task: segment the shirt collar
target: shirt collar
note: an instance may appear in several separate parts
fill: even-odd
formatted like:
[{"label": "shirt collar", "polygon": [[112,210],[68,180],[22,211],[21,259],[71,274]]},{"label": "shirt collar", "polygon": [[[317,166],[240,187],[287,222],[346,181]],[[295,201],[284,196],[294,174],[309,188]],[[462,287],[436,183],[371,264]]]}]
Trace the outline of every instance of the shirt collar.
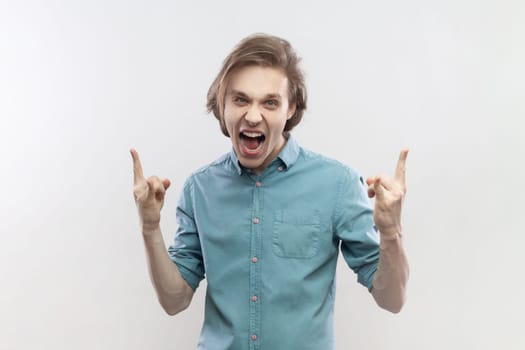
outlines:
[{"label": "shirt collar", "polygon": [[299,146],[296,140],[290,135],[285,145],[281,151],[278,156],[287,168],[290,168],[297,161],[299,154]]},{"label": "shirt collar", "polygon": [[[277,158],[281,160],[287,169],[291,167],[297,161],[299,154],[300,149],[298,144],[296,140],[290,135],[285,145],[277,157]],[[243,167],[241,166],[237,156],[234,151],[233,146],[229,154],[231,160],[235,168],[236,171],[240,176],[243,172]]]}]

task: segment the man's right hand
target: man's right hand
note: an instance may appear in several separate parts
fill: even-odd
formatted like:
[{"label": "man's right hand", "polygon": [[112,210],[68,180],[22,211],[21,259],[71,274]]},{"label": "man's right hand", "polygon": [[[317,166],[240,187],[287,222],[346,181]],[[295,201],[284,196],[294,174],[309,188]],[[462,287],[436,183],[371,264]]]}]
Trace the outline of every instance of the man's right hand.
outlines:
[{"label": "man's right hand", "polygon": [[143,234],[147,234],[158,229],[160,224],[160,212],[164,203],[165,191],[170,187],[170,181],[167,179],[160,180],[157,176],[152,176],[147,179],[144,178],[143,172],[138,153],[135,149],[131,149],[130,151],[133,161],[134,183],[133,192],[139,215],[140,222]]}]

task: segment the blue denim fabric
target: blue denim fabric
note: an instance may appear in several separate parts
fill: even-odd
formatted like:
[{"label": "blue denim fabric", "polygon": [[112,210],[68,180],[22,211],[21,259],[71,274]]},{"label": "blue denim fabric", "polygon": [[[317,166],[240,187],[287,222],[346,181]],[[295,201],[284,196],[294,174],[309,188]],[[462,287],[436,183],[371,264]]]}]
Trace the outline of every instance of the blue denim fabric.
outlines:
[{"label": "blue denim fabric", "polygon": [[370,289],[379,258],[379,237],[373,221],[373,213],[363,180],[356,172],[340,163],[299,147],[295,139],[290,137],[280,154],[260,176],[241,166],[233,150],[211,164],[196,171],[187,179],[177,207],[178,228],[174,242],[168,249],[169,254],[190,286],[195,290],[203,278],[207,278],[205,317],[198,348],[210,350],[242,349],[281,350],[328,350],[333,348],[333,313],[335,293],[335,276],[338,254],[341,250],[347,264],[357,275],[359,283]]}]

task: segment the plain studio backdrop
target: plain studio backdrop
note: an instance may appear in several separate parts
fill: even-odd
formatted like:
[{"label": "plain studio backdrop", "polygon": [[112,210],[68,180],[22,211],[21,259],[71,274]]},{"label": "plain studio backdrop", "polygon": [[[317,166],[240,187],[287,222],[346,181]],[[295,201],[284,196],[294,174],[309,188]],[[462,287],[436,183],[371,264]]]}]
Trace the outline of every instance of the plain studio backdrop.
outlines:
[{"label": "plain studio backdrop", "polygon": [[309,95],[309,110],[293,134],[304,147],[340,160],[367,176],[393,172],[401,147],[410,147],[407,166],[408,190],[403,213],[406,248],[411,266],[408,301],[398,316],[379,309],[341,258],[338,268],[335,331],[337,349],[525,349],[524,223],[525,133],[525,4],[522,0],[368,1],[215,1],[0,1],[0,283],[0,349],[195,349],[203,317],[206,282],[201,284],[189,309],[172,318],[162,311],[149,280],[137,214],[132,195],[132,165],[129,149],[134,146],[141,156],[145,174],[171,178],[161,223],[166,245],[171,243],[176,229],[175,206],[186,176],[230,149],[230,141],[221,134],[216,120],[205,112],[205,94],[226,55],[241,38],[259,31],[287,38],[303,58]]}]

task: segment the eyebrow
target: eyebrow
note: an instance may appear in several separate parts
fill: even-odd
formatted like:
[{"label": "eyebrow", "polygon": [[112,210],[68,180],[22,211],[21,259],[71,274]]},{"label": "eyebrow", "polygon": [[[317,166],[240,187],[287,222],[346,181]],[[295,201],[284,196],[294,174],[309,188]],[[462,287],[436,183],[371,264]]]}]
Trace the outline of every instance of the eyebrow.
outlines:
[{"label": "eyebrow", "polygon": [[[271,94],[267,94],[262,98],[265,99],[276,99],[281,100],[282,98],[280,94],[276,93],[269,93]],[[231,95],[236,96],[240,96],[250,98],[247,94],[241,91],[236,90],[232,90],[230,93]]]}]

